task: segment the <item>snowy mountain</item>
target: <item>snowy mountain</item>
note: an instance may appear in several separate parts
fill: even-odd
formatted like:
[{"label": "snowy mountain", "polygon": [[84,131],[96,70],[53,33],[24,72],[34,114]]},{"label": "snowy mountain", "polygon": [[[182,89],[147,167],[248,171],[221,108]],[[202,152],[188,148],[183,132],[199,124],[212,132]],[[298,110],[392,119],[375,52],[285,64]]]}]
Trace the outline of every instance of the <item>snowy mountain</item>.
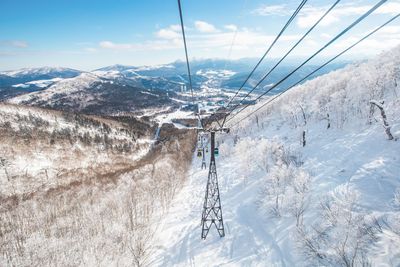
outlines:
[{"label": "snowy mountain", "polygon": [[[400,47],[371,60],[326,74],[289,91],[254,115],[249,115],[268,100],[248,109],[227,124],[232,128],[229,134],[218,134],[220,156],[216,159],[226,236],[221,238],[213,227],[206,240],[200,240],[201,230],[200,221],[208,170],[200,170],[201,161],[194,157],[191,173],[184,187],[173,201],[168,214],[157,225],[150,265],[159,266],[400,266],[400,260],[400,153],[400,91],[398,85],[400,77]],[[241,117],[251,116],[240,122]]]},{"label": "snowy mountain", "polygon": [[5,98],[9,98],[18,95],[31,92],[40,90],[65,78],[70,78],[75,77],[81,74],[82,72],[77,70],[65,68],[60,68],[44,67],[42,68],[28,68],[12,71],[8,71],[0,72],[0,100]]},{"label": "snowy mountain", "polygon": [[163,90],[146,90],[137,88],[124,83],[120,83],[115,79],[108,79],[106,75],[99,76],[93,73],[84,73],[76,77],[62,80],[41,91],[31,93],[16,97],[8,100],[9,103],[37,106],[83,113],[111,115],[122,112],[133,112],[143,108],[162,107],[167,104],[173,107],[174,103],[170,98],[168,94]]},{"label": "snowy mountain", "polygon": [[[163,68],[116,66],[61,80],[39,91],[14,98],[0,105],[0,249],[0,266],[298,266],[400,266],[400,183],[399,179],[400,167],[400,114],[399,81],[400,47],[374,59],[325,74],[291,90],[255,114],[250,113],[265,103],[267,99],[247,109],[228,122],[230,133],[216,133],[220,154],[216,161],[226,235],[221,239],[213,228],[205,241],[200,238],[200,223],[208,173],[200,168],[201,162],[194,153],[197,137],[189,122],[193,117],[190,110],[170,109],[173,91],[138,88],[132,85],[137,77],[144,81]],[[201,89],[205,100],[209,97],[208,91],[242,72],[228,69],[207,62],[196,69],[195,75],[204,80]],[[152,107],[137,116],[129,113],[141,108],[148,108]],[[166,67],[161,73],[174,72],[172,67]],[[61,111],[26,106],[50,107]],[[69,111],[103,115],[85,115]],[[157,79],[166,78],[157,73]]]},{"label": "snowy mountain", "polygon": [[43,67],[41,68],[26,68],[18,70],[12,71],[8,71],[0,72],[0,75],[3,75],[15,78],[30,80],[45,79],[49,79],[58,77],[63,78],[67,78],[74,77],[80,74],[82,72],[77,70],[67,68],[55,67]]},{"label": "snowy mountain", "polygon": [[[120,84],[144,89],[173,91],[177,92],[182,90],[182,85],[188,84],[188,78],[187,74],[186,63],[180,61],[176,61],[169,64],[150,66],[136,66],[114,65],[88,72],[105,79],[112,80],[116,83]],[[56,83],[63,79],[75,77],[86,72],[64,68],[55,68],[43,67],[45,68],[24,69],[13,71],[0,72],[0,100],[7,99],[20,95],[41,90]],[[218,79],[218,77],[213,77],[213,84],[219,88],[230,89],[236,89],[242,85],[252,67],[258,62],[254,59],[227,60],[213,59],[206,59],[202,60],[195,60],[191,63],[192,73],[192,81],[195,90],[199,90],[205,83],[209,83],[209,77],[201,74],[213,72],[224,73],[231,73],[232,75]],[[277,79],[282,77],[287,72],[295,68],[297,61],[290,61],[277,68],[265,82],[260,87],[270,84]],[[251,88],[266,71],[274,65],[274,59],[265,64],[262,64],[254,76],[248,83],[244,88]],[[314,66],[306,66],[280,87],[283,88],[288,84],[301,78],[304,72]],[[347,63],[345,62],[337,64],[334,64],[316,75],[322,74],[343,66]]]},{"label": "snowy mountain", "polygon": [[[0,103],[1,146],[0,155],[2,171],[0,175],[0,197],[5,205],[9,204],[9,197],[15,194],[19,196],[26,195],[32,192],[38,193],[56,187],[64,186],[80,180],[80,177],[91,176],[89,169],[94,168],[103,173],[113,169],[112,164],[116,166],[126,164],[143,156],[149,151],[152,144],[153,126],[150,122],[136,119],[125,120],[121,118],[108,119],[103,117],[89,116],[30,107]],[[43,184],[43,179],[47,179],[47,183]],[[62,175],[63,179],[58,180]],[[24,176],[19,175],[24,172]]]},{"label": "snowy mountain", "polygon": [[153,140],[155,129],[154,124],[146,119],[130,116],[100,117],[0,103],[0,266],[27,266],[38,265],[45,266],[114,265],[117,256],[121,265],[132,266],[137,259],[141,261],[143,245],[151,237],[150,218],[167,208],[169,202],[185,179],[185,175],[189,166],[193,143],[196,137],[194,132],[167,127],[161,128],[162,143],[158,144]]},{"label": "snowy mountain", "polygon": [[[139,67],[119,65],[115,65],[99,69],[93,72],[99,75],[111,78],[120,78],[122,77],[135,82],[137,87],[166,89],[173,90],[181,90],[180,85],[188,82],[186,63],[182,61],[176,61],[169,64],[153,66],[145,66]],[[230,89],[236,89],[241,86],[243,82],[247,77],[252,67],[257,63],[256,59],[225,60],[217,59],[204,59],[202,60],[195,60],[191,62],[192,78],[195,90],[201,88],[203,84],[209,81],[203,74],[212,72],[227,73],[233,73],[228,78],[219,80],[218,87]],[[294,60],[283,64],[277,68],[267,80],[262,85],[267,85],[280,78],[285,74],[289,72],[297,66],[298,62]],[[275,64],[274,59],[261,65],[254,75],[255,78],[251,78],[245,88],[250,88],[255,85],[263,74]],[[285,88],[285,86],[303,77],[303,73],[316,66],[309,65],[291,77],[286,83],[282,84],[281,88]],[[344,66],[347,62],[342,62],[330,66],[326,69],[316,74],[314,77],[330,71]]]}]

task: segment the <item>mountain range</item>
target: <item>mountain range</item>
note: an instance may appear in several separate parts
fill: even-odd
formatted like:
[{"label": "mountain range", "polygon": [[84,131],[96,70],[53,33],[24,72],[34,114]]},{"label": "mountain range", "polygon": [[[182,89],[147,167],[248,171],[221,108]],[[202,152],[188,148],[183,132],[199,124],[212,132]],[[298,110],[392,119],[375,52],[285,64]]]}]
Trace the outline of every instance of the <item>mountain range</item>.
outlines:
[{"label": "mountain range", "polygon": [[[50,67],[36,68],[27,68],[19,70],[0,72],[0,101],[7,101],[13,103],[21,103],[46,107],[62,108],[68,106],[72,106],[72,110],[89,112],[97,109],[98,105],[105,106],[99,113],[103,113],[110,106],[115,106],[117,102],[119,106],[129,105],[117,111],[131,111],[140,107],[140,103],[150,106],[161,106],[167,102],[172,103],[171,97],[176,97],[175,92],[187,91],[188,77],[185,61],[177,61],[168,64],[153,66],[138,66],[114,65],[90,71],[84,71],[66,68],[54,68]],[[235,90],[240,87],[257,61],[253,59],[230,60],[207,59],[191,61],[192,80],[194,90],[200,90],[209,87]],[[296,67],[293,61],[278,67],[265,82],[261,84],[260,89],[272,84]],[[280,86],[276,91],[286,87],[300,79],[317,66],[307,65]],[[254,86],[263,73],[272,67],[273,62],[267,62],[257,70],[244,88],[248,89]],[[329,66],[315,75],[319,75],[343,67],[346,63],[340,63]],[[89,102],[87,103],[75,103],[78,98]],[[115,97],[124,101],[115,102]],[[80,105],[85,107],[76,107]]]}]

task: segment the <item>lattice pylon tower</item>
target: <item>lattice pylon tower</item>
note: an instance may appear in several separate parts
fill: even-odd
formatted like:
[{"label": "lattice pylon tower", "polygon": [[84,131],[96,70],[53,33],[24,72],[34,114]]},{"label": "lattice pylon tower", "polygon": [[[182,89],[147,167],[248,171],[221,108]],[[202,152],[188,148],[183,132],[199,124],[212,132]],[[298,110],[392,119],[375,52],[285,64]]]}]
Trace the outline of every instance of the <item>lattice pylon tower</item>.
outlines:
[{"label": "lattice pylon tower", "polygon": [[224,225],[223,220],[222,211],[218,181],[214,152],[215,148],[215,132],[211,132],[211,152],[210,150],[211,158],[209,168],[209,172],[205,195],[202,217],[202,229],[201,238],[205,240],[212,226],[215,225],[220,237],[225,236]]},{"label": "lattice pylon tower", "polygon": [[205,146],[203,146],[202,153],[202,164],[201,169],[205,168],[204,169],[208,168],[207,167],[206,162],[205,152],[206,152]]}]

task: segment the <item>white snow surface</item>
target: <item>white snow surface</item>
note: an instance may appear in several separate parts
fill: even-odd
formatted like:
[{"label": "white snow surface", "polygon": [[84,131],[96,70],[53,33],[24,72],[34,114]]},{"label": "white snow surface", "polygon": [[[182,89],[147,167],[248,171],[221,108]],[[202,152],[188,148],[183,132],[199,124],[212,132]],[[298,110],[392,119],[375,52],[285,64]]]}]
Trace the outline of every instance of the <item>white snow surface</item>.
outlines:
[{"label": "white snow surface", "polygon": [[72,78],[64,79],[51,86],[45,90],[31,93],[22,95],[8,100],[9,103],[20,104],[26,101],[29,101],[36,98],[42,101],[48,101],[49,104],[51,104],[51,100],[55,95],[60,94],[72,94],[90,88],[94,83],[98,83],[104,81],[96,75],[89,73],[83,73],[76,77]]},{"label": "white snow surface", "polygon": [[192,111],[184,111],[180,109],[176,110],[176,111],[165,114],[158,115],[155,119],[155,121],[156,121],[161,125],[165,123],[172,123],[172,120],[175,119],[191,119],[195,118]]},{"label": "white snow surface", "polygon": [[22,84],[13,85],[12,87],[19,87],[26,88],[30,86],[30,85],[34,85],[40,88],[44,88],[47,87],[47,86],[60,81],[64,79],[60,78],[52,78],[54,79],[38,80],[37,80],[29,82]]},{"label": "white snow surface", "polygon": [[[89,173],[91,167],[112,162],[114,158],[113,152],[108,153],[103,144],[94,145],[91,147],[85,146],[78,142],[66,145],[57,141],[54,145],[48,145],[47,140],[41,144],[41,139],[31,141],[31,148],[21,153],[21,146],[16,143],[13,147],[9,145],[9,139],[6,138],[0,145],[0,158],[8,159],[8,174],[14,177],[18,177],[10,183],[6,177],[6,173],[1,168],[0,177],[0,195],[7,196],[12,193],[19,193],[34,192],[42,184],[44,172],[46,169],[46,176],[52,180],[56,181],[57,170],[63,168],[67,170],[87,170]],[[86,134],[92,138],[105,135],[101,129],[92,125],[80,126],[75,120],[70,121],[63,117],[61,112],[53,111],[32,107],[4,104],[0,104],[0,125],[3,126],[5,122],[9,123],[8,127],[16,132],[20,129],[24,128],[29,129],[37,127],[26,121],[26,118],[32,118],[32,120],[39,118],[43,121],[48,123],[42,130],[44,135],[50,136],[52,132],[58,131],[75,129],[73,134],[82,136]],[[122,131],[123,126],[116,122],[106,120],[102,122],[109,125],[110,129],[107,135],[110,140],[113,140],[114,144],[118,142],[130,142],[132,145],[132,151],[123,155],[126,161],[133,162],[137,161],[149,152],[152,141],[148,137],[143,137],[139,139],[133,139],[129,133]],[[35,178],[25,180],[20,173],[25,173],[30,175]],[[75,159],[76,155],[80,155],[80,159]],[[67,178],[62,181],[68,183]]]},{"label": "white snow surface", "polygon": [[7,71],[0,72],[1,75],[5,75],[9,76],[14,77],[22,75],[41,74],[47,74],[53,72],[58,72],[67,71],[71,70],[71,69],[59,67],[43,67],[39,68],[25,68],[17,70]]},{"label": "white snow surface", "polygon": [[[294,89],[255,116],[250,117],[232,128],[230,134],[218,134],[221,155],[217,159],[217,168],[226,236],[220,239],[215,228],[211,229],[206,240],[201,240],[201,228],[200,224],[208,171],[200,169],[201,161],[194,157],[192,169],[186,184],[172,202],[169,212],[159,223],[155,244],[156,250],[153,256],[153,266],[343,266],[334,256],[333,244],[344,236],[347,228],[339,224],[337,236],[332,237],[332,247],[324,251],[328,257],[324,263],[318,263],[302,254],[304,245],[300,242],[295,218],[285,211],[276,216],[263,207],[262,202],[268,203],[265,191],[274,171],[282,171],[283,165],[272,165],[265,169],[265,160],[283,148],[303,162],[297,170],[309,174],[311,178],[310,188],[307,198],[307,208],[304,214],[304,224],[307,229],[323,220],[320,211],[321,203],[327,199],[338,202],[343,201],[347,191],[354,192],[358,197],[351,211],[358,216],[391,222],[393,229],[400,220],[400,207],[394,208],[394,197],[400,186],[400,141],[388,140],[384,130],[379,110],[375,110],[370,124],[368,115],[370,110],[369,100],[383,101],[394,138],[400,138],[400,90],[397,85],[400,74],[397,67],[400,63],[400,47],[367,62],[327,74]],[[400,266],[400,236],[384,227],[377,235],[377,241],[366,245],[368,260],[372,266]],[[306,133],[307,146],[302,147],[301,139],[303,129]],[[326,113],[330,113],[331,128],[327,129]],[[305,127],[300,106],[305,110],[307,123]],[[243,113],[249,114],[256,106]],[[282,195],[290,200],[291,195]]]}]

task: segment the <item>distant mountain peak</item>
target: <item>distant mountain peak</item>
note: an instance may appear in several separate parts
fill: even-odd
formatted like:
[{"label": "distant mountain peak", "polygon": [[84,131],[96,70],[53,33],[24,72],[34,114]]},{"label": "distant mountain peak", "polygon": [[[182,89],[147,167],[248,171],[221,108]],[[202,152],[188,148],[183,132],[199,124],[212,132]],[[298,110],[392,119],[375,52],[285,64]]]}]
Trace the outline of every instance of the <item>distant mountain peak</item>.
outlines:
[{"label": "distant mountain peak", "polygon": [[124,71],[130,69],[134,69],[137,67],[133,66],[119,64],[115,64],[113,65],[97,69],[94,71]]},{"label": "distant mountain peak", "polygon": [[7,75],[5,76],[15,77],[33,75],[53,75],[64,73],[73,73],[77,74],[82,72],[81,71],[73,69],[61,67],[52,67],[44,66],[46,67],[28,68],[24,68],[16,70],[12,70],[8,71],[0,72],[1,75]]}]

